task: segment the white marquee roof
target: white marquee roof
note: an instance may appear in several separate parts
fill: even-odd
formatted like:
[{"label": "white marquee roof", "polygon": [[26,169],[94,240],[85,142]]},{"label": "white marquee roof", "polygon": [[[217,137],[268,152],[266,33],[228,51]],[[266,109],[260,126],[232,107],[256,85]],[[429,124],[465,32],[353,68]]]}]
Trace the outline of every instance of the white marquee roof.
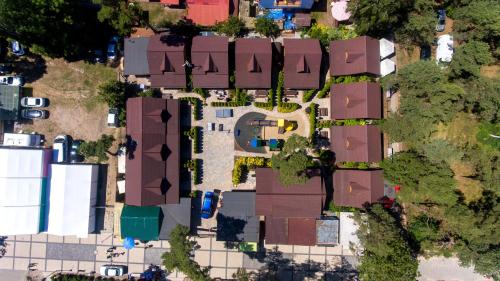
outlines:
[{"label": "white marquee roof", "polygon": [[396,67],[395,62],[390,59],[387,58],[387,59],[382,60],[380,64],[381,72],[381,76],[383,77],[389,74],[394,72],[396,69]]},{"label": "white marquee roof", "polygon": [[22,149],[2,148],[0,151],[0,178],[6,177],[13,178],[29,178],[42,177],[43,173],[44,149]]},{"label": "white marquee roof", "polygon": [[77,165],[51,164],[50,198],[50,202],[48,222],[48,233],[56,235],[75,235],[79,237],[87,237],[87,235],[95,230],[95,208],[97,197],[98,165]]},{"label": "white marquee roof", "polygon": [[384,38],[383,38],[379,40],[380,50],[380,58],[382,59],[387,57],[391,55],[395,52],[395,47],[394,43]]}]

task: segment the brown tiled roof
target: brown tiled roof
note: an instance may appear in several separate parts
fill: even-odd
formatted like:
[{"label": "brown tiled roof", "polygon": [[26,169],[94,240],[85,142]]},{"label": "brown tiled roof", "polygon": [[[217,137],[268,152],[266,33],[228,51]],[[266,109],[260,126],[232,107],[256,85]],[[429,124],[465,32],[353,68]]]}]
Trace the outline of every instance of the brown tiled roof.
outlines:
[{"label": "brown tiled roof", "polygon": [[179,152],[180,141],[179,106],[178,100],[168,100],[152,98],[129,98],[127,102],[127,135],[130,139],[130,147],[126,162],[127,169],[126,174],[126,205],[142,206],[179,203],[179,171],[180,167]]},{"label": "brown tiled roof", "polygon": [[331,144],[331,149],[335,154],[336,162],[352,161],[357,162],[377,162],[382,160],[382,136],[379,128],[371,125],[365,126],[332,126],[330,136]]},{"label": "brown tiled roof", "polygon": [[368,82],[357,82],[359,83],[337,84],[332,85],[330,97],[331,105],[331,119],[355,119],[359,118],[376,119],[380,119],[382,114],[382,99],[380,86],[378,83]]},{"label": "brown tiled roof", "polygon": [[321,179],[319,170],[314,170],[310,171],[311,177],[309,181],[303,185],[282,186],[278,179],[278,173],[269,168],[258,168],[256,171],[256,215],[264,215],[266,222],[266,243],[290,244],[303,245],[314,245],[316,240],[316,227],[315,220],[321,216],[325,198],[325,190]]},{"label": "brown tiled roof", "polygon": [[315,39],[284,39],[284,87],[290,89],[319,89],[322,56],[322,51],[320,45],[319,40]]},{"label": "brown tiled roof", "polygon": [[265,231],[266,243],[271,244],[280,244],[297,245],[312,246],[316,244],[316,219],[312,218],[280,218],[266,217],[266,224]]},{"label": "brown tiled roof", "polygon": [[366,203],[373,203],[379,201],[384,195],[383,170],[336,170],[333,175],[334,183],[334,204],[337,206],[344,206],[361,208]]},{"label": "brown tiled roof", "polygon": [[378,40],[367,36],[362,36],[353,39],[345,40],[339,40],[330,42],[329,54],[330,64],[330,75],[335,76],[358,74],[368,73],[376,75],[380,75],[380,49]]},{"label": "brown tiled roof", "polygon": [[192,44],[191,57],[193,67],[192,71],[193,81],[193,87],[198,88],[217,88],[221,89],[228,88],[229,84],[228,46],[228,37],[210,36],[197,36],[193,38]]},{"label": "brown tiled roof", "polygon": [[237,88],[250,89],[267,89],[271,88],[272,62],[273,56],[271,40],[267,38],[236,38],[235,57],[235,84]]},{"label": "brown tiled roof", "polygon": [[294,20],[297,27],[307,27],[311,26],[311,17],[310,13],[295,13],[295,15]]},{"label": "brown tiled roof", "polygon": [[155,35],[150,38],[147,53],[151,86],[153,87],[178,88],[186,88],[186,77],[184,64],[185,62],[185,56],[184,52],[185,48],[185,42],[181,37],[165,33]]}]

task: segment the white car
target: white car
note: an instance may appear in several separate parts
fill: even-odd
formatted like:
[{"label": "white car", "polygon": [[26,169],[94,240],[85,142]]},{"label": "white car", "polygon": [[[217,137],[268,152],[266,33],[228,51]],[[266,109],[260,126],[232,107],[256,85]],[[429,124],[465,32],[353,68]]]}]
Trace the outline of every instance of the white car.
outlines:
[{"label": "white car", "polygon": [[67,162],[69,153],[69,143],[70,141],[69,136],[65,135],[59,135],[54,139],[53,148],[53,163],[62,163]]},{"label": "white car", "polygon": [[451,62],[453,55],[454,51],[453,44],[453,38],[450,34],[446,34],[438,37],[436,53],[436,62],[439,64],[447,64]]},{"label": "white car", "polygon": [[106,265],[102,265],[100,268],[100,275],[105,276],[121,276],[125,274],[127,270],[127,267],[124,265],[116,265],[108,264]]},{"label": "white car", "polygon": [[0,84],[15,86],[23,86],[24,84],[24,80],[22,76],[0,76]]},{"label": "white car", "polygon": [[23,97],[20,102],[21,106],[26,107],[46,107],[48,104],[48,99],[44,98],[34,97]]}]

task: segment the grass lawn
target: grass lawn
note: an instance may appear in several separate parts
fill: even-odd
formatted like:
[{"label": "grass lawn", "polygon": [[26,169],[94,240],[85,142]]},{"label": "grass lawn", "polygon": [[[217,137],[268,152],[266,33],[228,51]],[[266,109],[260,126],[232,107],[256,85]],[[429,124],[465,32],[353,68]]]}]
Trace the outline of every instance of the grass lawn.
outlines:
[{"label": "grass lawn", "polygon": [[149,12],[149,19],[150,23],[154,26],[160,25],[165,22],[174,23],[178,21],[185,16],[187,10],[183,9],[174,9],[166,7],[158,3],[139,3],[143,9]]}]

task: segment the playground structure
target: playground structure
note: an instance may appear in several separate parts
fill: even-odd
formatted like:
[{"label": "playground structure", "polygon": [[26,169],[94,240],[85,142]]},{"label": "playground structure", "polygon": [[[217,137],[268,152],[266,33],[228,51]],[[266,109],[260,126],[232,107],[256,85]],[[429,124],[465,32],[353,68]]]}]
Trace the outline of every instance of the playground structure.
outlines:
[{"label": "playground structure", "polygon": [[[297,127],[297,123],[293,121],[289,121],[284,119],[278,119],[277,121],[275,120],[250,120],[247,124],[251,126],[266,127],[278,127],[278,134],[284,134],[285,132],[289,132],[295,130]],[[264,136],[265,134],[265,129],[264,131]]]}]

